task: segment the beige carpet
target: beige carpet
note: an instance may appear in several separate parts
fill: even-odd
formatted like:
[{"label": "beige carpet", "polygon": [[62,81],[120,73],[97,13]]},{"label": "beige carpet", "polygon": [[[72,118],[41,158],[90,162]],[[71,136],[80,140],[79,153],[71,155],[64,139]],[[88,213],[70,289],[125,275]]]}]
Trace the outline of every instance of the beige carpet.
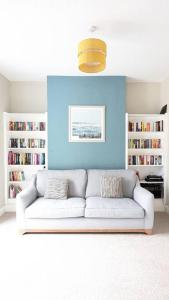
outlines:
[{"label": "beige carpet", "polygon": [[0,299],[3,300],[116,300],[169,300],[169,215],[162,213],[157,213],[155,219],[155,226],[154,235],[150,236],[142,234],[41,234],[18,236],[15,230],[15,219],[14,215],[8,214],[0,218]]}]

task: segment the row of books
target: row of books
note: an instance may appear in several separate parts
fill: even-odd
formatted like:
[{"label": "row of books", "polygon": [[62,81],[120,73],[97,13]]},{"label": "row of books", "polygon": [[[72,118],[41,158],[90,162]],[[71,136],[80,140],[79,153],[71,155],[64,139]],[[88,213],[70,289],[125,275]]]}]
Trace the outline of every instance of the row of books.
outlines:
[{"label": "row of books", "polygon": [[128,158],[128,164],[131,165],[162,165],[162,156],[160,155],[129,155]]},{"label": "row of books", "polygon": [[17,194],[21,192],[22,190],[20,186],[16,186],[11,184],[10,186],[9,184],[9,198],[16,198]]},{"label": "row of books", "polygon": [[25,179],[24,171],[10,171],[9,174],[9,181],[24,181]]},{"label": "row of books", "polygon": [[45,148],[45,140],[43,139],[35,139],[31,138],[27,139],[23,138],[11,138],[9,141],[9,148]]},{"label": "row of books", "polygon": [[144,121],[138,122],[133,122],[129,121],[128,126],[128,131],[131,132],[159,132],[163,131],[163,120],[159,121],[153,122],[142,122]]},{"label": "row of books", "polygon": [[128,139],[128,148],[131,149],[148,149],[146,148],[154,149],[161,148],[161,139]]},{"label": "row of books", "polygon": [[45,153],[16,153],[12,151],[9,151],[8,154],[8,164],[11,165],[44,165],[45,163]]},{"label": "row of books", "polygon": [[9,123],[9,130],[12,131],[45,131],[46,126],[45,122],[21,122],[15,121],[17,122],[11,121]]}]

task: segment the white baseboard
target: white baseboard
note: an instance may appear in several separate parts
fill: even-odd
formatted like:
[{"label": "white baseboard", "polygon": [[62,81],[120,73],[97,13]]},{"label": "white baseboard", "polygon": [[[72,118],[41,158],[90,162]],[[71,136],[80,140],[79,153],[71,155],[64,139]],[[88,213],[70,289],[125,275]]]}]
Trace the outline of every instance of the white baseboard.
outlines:
[{"label": "white baseboard", "polygon": [[5,207],[4,206],[0,208],[0,216],[2,216],[5,212]]},{"label": "white baseboard", "polygon": [[14,204],[7,204],[5,207],[5,212],[16,212],[16,205]]},{"label": "white baseboard", "polygon": [[167,205],[165,206],[165,210],[169,215],[169,205]]},{"label": "white baseboard", "polygon": [[155,199],[154,200],[154,207],[155,211],[165,212],[163,211],[165,211],[165,207],[163,203],[163,200],[159,198]]},{"label": "white baseboard", "polygon": [[4,213],[9,212],[16,212],[16,208],[15,205],[10,204],[9,206],[9,204],[0,208],[0,215],[1,217]]}]

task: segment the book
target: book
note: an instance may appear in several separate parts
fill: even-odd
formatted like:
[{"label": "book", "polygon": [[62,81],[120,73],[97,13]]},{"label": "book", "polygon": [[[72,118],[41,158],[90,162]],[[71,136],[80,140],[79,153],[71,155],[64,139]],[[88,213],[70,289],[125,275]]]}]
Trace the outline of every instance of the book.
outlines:
[{"label": "book", "polygon": [[131,149],[160,149],[161,147],[161,139],[128,139],[128,148]]},{"label": "book", "polygon": [[9,148],[45,148],[45,139],[39,139],[27,138],[29,139],[21,138],[10,138],[9,141]]},{"label": "book", "polygon": [[9,174],[9,181],[24,181],[25,179],[24,171],[10,171]]},{"label": "book", "polygon": [[16,185],[16,186],[12,184],[10,185],[9,186],[9,198],[14,198],[12,199],[16,198],[17,194],[21,192],[22,190],[22,188],[20,186]]},{"label": "book", "polygon": [[45,153],[19,153],[11,151],[9,151],[8,154],[8,165],[44,165],[45,163]]},{"label": "book", "polygon": [[160,155],[129,155],[128,158],[128,164],[131,165],[162,165],[162,156]]},{"label": "book", "polygon": [[149,122],[143,122],[145,121],[137,122],[133,122],[129,121],[128,124],[128,131],[131,132],[159,132],[163,131],[163,120],[159,120],[161,121]]},{"label": "book", "polygon": [[9,131],[45,131],[46,129],[46,123],[44,122],[25,122],[21,121],[23,122],[13,121],[9,121]]}]

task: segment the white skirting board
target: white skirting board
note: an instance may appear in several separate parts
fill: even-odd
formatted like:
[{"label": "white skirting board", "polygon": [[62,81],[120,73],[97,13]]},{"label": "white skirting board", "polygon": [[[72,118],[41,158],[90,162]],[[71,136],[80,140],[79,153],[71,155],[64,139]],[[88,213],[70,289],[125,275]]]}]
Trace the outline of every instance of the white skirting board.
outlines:
[{"label": "white skirting board", "polygon": [[165,206],[165,210],[169,215],[169,205],[167,205]]},{"label": "white skirting board", "polygon": [[0,215],[1,217],[4,213],[9,212],[16,212],[16,208],[15,205],[9,204],[11,205],[7,205],[0,208]]},{"label": "white skirting board", "polygon": [[5,212],[15,212],[16,210],[16,205],[14,204],[6,204],[5,208]]},{"label": "white skirting board", "polygon": [[0,208],[0,216],[2,216],[5,212],[6,211],[4,206]]},{"label": "white skirting board", "polygon": [[165,212],[165,206],[162,199],[158,198],[156,199],[154,199],[154,207],[155,211],[158,211]]}]

